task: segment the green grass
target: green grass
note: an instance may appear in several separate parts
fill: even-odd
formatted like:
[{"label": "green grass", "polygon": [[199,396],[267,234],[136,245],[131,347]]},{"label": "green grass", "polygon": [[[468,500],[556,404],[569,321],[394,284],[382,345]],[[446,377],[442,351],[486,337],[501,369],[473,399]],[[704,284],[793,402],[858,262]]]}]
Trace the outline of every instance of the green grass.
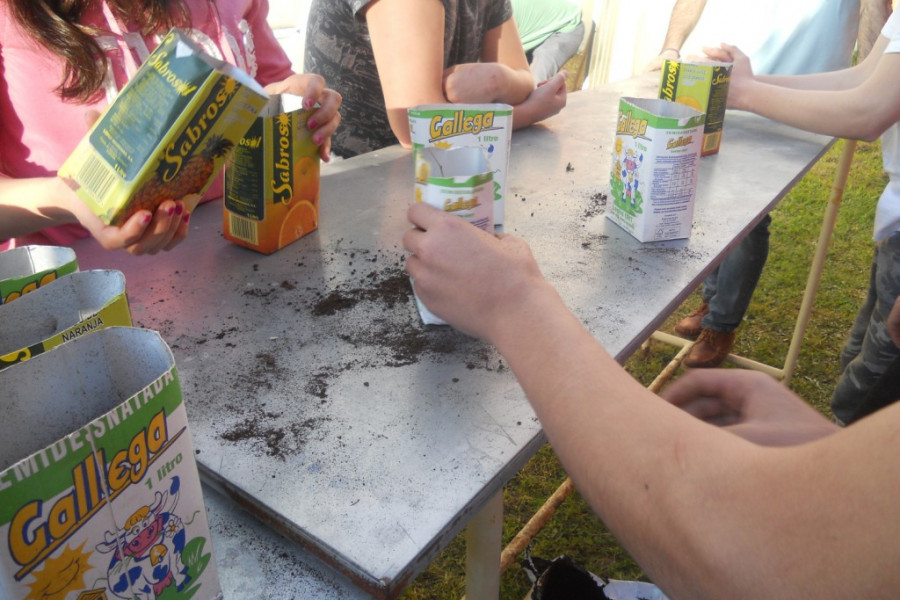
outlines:
[{"label": "green grass", "polygon": [[[837,381],[839,352],[866,291],[873,246],[871,237],[875,205],[887,179],[882,170],[880,144],[859,143],[829,246],[828,256],[790,387],[827,416],[831,393]],[[797,185],[772,213],[769,259],[737,337],[734,353],[779,368],[784,365],[803,295],[843,142],[839,142]],[[644,575],[577,493],[572,494],[534,540],[534,555],[550,559],[564,553],[599,576],[620,579],[644,579]],[[504,489],[504,544],[508,543],[567,476],[551,449],[545,446]],[[465,541],[460,535],[400,597],[406,600],[457,600],[465,594]],[[647,386],[675,354],[675,348],[652,340],[626,363],[626,369]],[[531,585],[519,565],[512,565],[501,580],[501,600],[523,600]],[[698,300],[695,294],[667,320],[661,330],[670,331],[677,320],[692,310]]]}]

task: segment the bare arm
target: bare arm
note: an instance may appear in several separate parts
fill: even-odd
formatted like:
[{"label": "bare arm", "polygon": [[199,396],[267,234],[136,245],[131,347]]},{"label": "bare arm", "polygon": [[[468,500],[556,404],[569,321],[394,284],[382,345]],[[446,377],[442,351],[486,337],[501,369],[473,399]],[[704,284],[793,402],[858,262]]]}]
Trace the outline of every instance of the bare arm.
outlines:
[{"label": "bare arm", "polygon": [[719,49],[705,48],[706,53],[715,60],[734,61],[729,89],[728,108],[750,111],[801,129],[838,137],[871,141],[876,139],[900,117],[900,54],[894,53],[882,54],[889,40],[881,35],[867,58],[860,64],[849,69],[813,75],[760,77],[753,76],[748,59],[738,48],[724,44]]},{"label": "bare arm", "polygon": [[706,0],[676,0],[671,12],[669,23],[660,53],[645,67],[645,71],[659,70],[664,59],[678,59],[684,43],[696,25],[705,7]]},{"label": "bare arm", "polygon": [[424,104],[455,102],[504,102],[514,106],[514,127],[526,126],[558,112],[565,104],[565,89],[560,93],[558,86],[560,76],[550,80],[556,85],[537,94],[513,19],[487,33],[483,44],[482,62],[454,66],[443,72],[443,44],[444,8],[438,0],[376,0],[369,5],[365,13],[391,128],[402,145],[409,147],[411,143],[407,111],[409,107]]},{"label": "bare arm", "polygon": [[[629,376],[582,326],[543,277],[523,240],[510,236],[496,238],[436,209],[417,203],[407,213],[416,228],[408,231],[403,242],[412,253],[406,265],[426,306],[455,326],[494,344],[507,360],[519,380],[557,454],[588,502],[654,581],[672,598],[869,597],[889,597],[900,588],[900,575],[894,567],[900,556],[900,522],[891,518],[893,497],[900,489],[896,473],[900,438],[892,433],[900,423],[900,405],[886,409],[880,419],[873,418],[810,443],[782,448],[765,448],[698,420],[651,393]],[[783,402],[802,402],[783,387]]]},{"label": "bare arm", "polygon": [[861,0],[860,11],[860,22],[857,42],[858,50],[858,57],[857,62],[861,62],[864,58],[868,56],[892,10],[892,0]]}]

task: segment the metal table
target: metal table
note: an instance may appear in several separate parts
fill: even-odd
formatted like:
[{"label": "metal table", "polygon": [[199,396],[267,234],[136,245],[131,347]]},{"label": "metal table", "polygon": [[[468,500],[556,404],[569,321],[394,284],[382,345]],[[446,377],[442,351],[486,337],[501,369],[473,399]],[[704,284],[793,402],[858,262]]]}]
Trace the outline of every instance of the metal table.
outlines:
[{"label": "metal table", "polygon": [[[75,246],[81,268],[115,268],[124,271],[135,325],[159,330],[174,350],[203,477],[280,532],[321,558],[367,594],[392,599],[477,515],[490,531],[473,564],[486,564],[487,583],[475,584],[475,590],[495,587],[501,489],[545,441],[538,423],[512,373],[494,349],[447,328],[423,328],[410,295],[401,242],[414,183],[411,153],[397,146],[326,166],[322,173],[320,230],[268,257],[231,244],[221,238],[222,215],[219,203],[204,204],[193,214],[190,237],[174,251],[143,259],[104,251],[90,241]],[[656,79],[642,78],[570,95],[568,107],[557,116],[513,135],[505,231],[527,238],[545,275],[560,291],[570,308],[612,355],[622,363],[695,288],[715,265],[828,149],[833,139],[796,130],[748,114],[728,113],[720,154],[702,158],[692,236],[685,240],[642,244],[604,217],[611,152],[619,96],[654,96]]]}]

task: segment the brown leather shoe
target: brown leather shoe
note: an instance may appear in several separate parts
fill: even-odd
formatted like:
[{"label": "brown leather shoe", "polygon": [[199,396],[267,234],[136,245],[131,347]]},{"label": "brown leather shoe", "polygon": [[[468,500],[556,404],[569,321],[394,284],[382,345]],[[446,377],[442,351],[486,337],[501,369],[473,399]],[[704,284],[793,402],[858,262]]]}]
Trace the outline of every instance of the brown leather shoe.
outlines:
[{"label": "brown leather shoe", "polygon": [[679,321],[674,328],[675,332],[682,336],[695,340],[702,330],[702,326],[701,322],[703,317],[709,313],[709,303],[703,302],[696,310]]},{"label": "brown leather shoe", "polygon": [[718,331],[703,328],[699,337],[682,363],[686,368],[714,368],[720,366],[732,350],[735,339],[735,333]]}]

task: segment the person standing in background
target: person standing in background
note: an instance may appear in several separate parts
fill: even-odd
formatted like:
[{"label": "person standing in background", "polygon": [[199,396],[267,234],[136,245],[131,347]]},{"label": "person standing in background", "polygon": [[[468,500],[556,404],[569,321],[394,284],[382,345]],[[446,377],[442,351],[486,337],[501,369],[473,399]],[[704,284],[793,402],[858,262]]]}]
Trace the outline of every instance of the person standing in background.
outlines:
[{"label": "person standing in background", "polygon": [[582,8],[573,0],[512,0],[513,14],[531,70],[537,82],[545,81],[557,73],[569,58],[576,54],[584,38],[585,27],[582,18]]},{"label": "person standing in background", "polygon": [[[0,250],[28,244],[65,245],[92,234],[106,249],[122,248],[133,254],[151,254],[174,247],[187,235],[189,212],[180,198],[166,199],[154,212],[139,210],[121,227],[105,226],[55,173],[87,132],[92,122],[111,102],[171,27],[179,27],[210,55],[240,67],[272,93],[288,92],[304,96],[308,106],[321,105],[308,121],[314,141],[320,146],[320,153],[327,161],[330,136],[340,122],[340,97],[317,75],[297,75],[266,21],[268,0],[77,0],[46,2],[27,0],[0,0],[0,185]],[[203,200],[221,196],[221,179],[212,185]]]},{"label": "person standing in background", "polygon": [[322,75],[342,97],[342,125],[333,138],[333,149],[336,155],[347,158],[398,143],[411,147],[407,109],[416,105],[450,103],[505,103],[513,106],[513,128],[521,128],[558,113],[566,104],[565,73],[560,73],[536,87],[514,20],[510,0],[313,0],[307,27],[305,68]]},{"label": "person standing in background", "polygon": [[[726,0],[675,0],[661,52],[647,66],[647,71],[658,70],[665,59],[679,59],[697,43],[713,46],[725,41],[741,48],[750,58],[755,73],[762,78],[767,75],[795,75],[840,70],[850,66],[858,34],[859,60],[867,54],[891,11],[890,0],[796,0],[792,2],[773,0],[750,3],[737,3]],[[720,366],[734,346],[735,332],[745,315],[768,255],[770,217],[767,213],[762,220],[705,280],[701,292],[701,302],[695,311],[677,323],[674,331],[696,342],[682,363],[689,368],[711,368]]]}]

